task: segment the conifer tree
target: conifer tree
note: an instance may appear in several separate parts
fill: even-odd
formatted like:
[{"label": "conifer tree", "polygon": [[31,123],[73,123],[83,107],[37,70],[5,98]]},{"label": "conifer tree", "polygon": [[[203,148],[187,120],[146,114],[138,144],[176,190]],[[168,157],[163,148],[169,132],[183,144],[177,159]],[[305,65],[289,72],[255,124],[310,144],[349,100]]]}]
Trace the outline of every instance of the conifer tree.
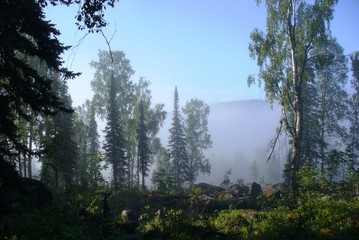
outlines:
[{"label": "conifer tree", "polygon": [[[55,166],[56,170],[60,173],[63,179],[64,185],[66,188],[70,187],[73,183],[75,175],[75,170],[77,166],[78,154],[78,148],[76,142],[74,141],[73,122],[73,115],[70,113],[61,113],[56,115],[54,120],[57,133],[55,137],[55,141],[56,143],[55,147],[55,151],[53,155],[53,159]],[[67,94],[63,97],[63,101],[66,105],[71,106],[71,97]],[[59,177],[57,174],[55,181],[55,188],[59,187]]]},{"label": "conifer tree", "polygon": [[[129,159],[129,162],[132,167],[132,171],[136,170],[137,176],[132,173],[133,183],[136,176],[137,178],[138,187],[140,184],[140,174],[141,170],[139,169],[138,160],[139,153],[138,150],[138,131],[140,127],[140,123],[141,115],[142,113],[144,120],[144,124],[147,130],[147,140],[148,148],[151,149],[150,160],[148,163],[148,167],[153,163],[154,157],[153,153],[158,152],[161,143],[157,135],[166,117],[166,113],[163,109],[165,104],[152,104],[152,100],[151,91],[149,88],[150,82],[143,77],[140,77],[139,81],[135,85],[135,100],[134,105],[136,106],[134,110],[133,116],[133,120],[128,127],[129,137],[129,141],[132,145],[134,143],[135,148],[129,148],[132,152],[131,156],[133,159]],[[141,104],[143,112],[141,112]],[[135,136],[135,139],[132,138]]]},{"label": "conifer tree", "polygon": [[14,149],[22,149],[27,150],[27,147],[21,144],[18,128],[16,121],[18,116],[23,117],[26,121],[30,118],[28,109],[32,109],[32,113],[52,115],[59,111],[70,111],[52,91],[52,79],[47,75],[43,75],[33,66],[28,63],[28,59],[38,59],[44,63],[49,71],[57,72],[65,79],[74,78],[75,74],[62,67],[61,55],[67,48],[58,41],[59,32],[50,22],[45,20],[43,10],[36,1],[2,1],[0,8],[0,40],[1,44],[0,59],[0,107],[1,111],[0,124],[0,153],[9,161],[15,153]]},{"label": "conifer tree", "polygon": [[127,173],[127,165],[125,151],[125,145],[123,133],[123,128],[121,124],[118,102],[117,101],[117,91],[118,86],[112,72],[108,87],[108,91],[109,101],[107,105],[107,112],[108,114],[106,118],[107,122],[104,132],[105,132],[105,145],[104,143],[105,156],[110,163],[112,164],[113,182],[114,189],[117,190],[121,188],[125,185],[125,177]]},{"label": "conifer tree", "polygon": [[328,164],[329,158],[329,153],[334,149],[340,149],[345,138],[345,133],[344,122],[347,110],[347,94],[346,89],[347,79],[346,72],[347,74],[346,60],[342,49],[335,39],[331,39],[321,42],[313,49],[313,53],[318,57],[312,61],[308,68],[306,76],[308,80],[304,89],[303,97],[304,101],[303,106],[303,113],[304,117],[303,126],[303,136],[302,147],[303,157],[308,164],[313,167],[319,166],[321,174],[325,174],[325,168]]},{"label": "conifer tree", "polygon": [[346,59],[344,55],[343,48],[337,43],[335,39],[329,39],[314,49],[318,56],[322,56],[316,64],[317,68],[315,72],[316,78],[315,80],[317,92],[317,107],[312,109],[318,117],[318,134],[314,134],[318,136],[318,158],[320,165],[320,171],[322,175],[325,174],[325,167],[327,164],[329,152],[334,149],[340,148],[345,139],[345,132],[344,121],[348,109],[347,104],[348,95],[346,90],[347,80],[347,72]]},{"label": "conifer tree", "polygon": [[[45,182],[56,189],[60,187],[70,187],[74,179],[75,169],[77,167],[78,155],[78,147],[75,141],[75,135],[73,129],[74,125],[72,113],[61,112],[47,119],[44,147],[45,145],[45,155],[42,159],[42,175],[44,182]],[[57,79],[55,79],[53,87],[54,91],[59,97],[66,107],[71,108],[72,101],[68,93],[68,88],[66,82],[61,80],[57,74]]]},{"label": "conifer tree", "polygon": [[[112,121],[112,123],[107,122],[107,128],[112,127],[118,128],[115,138],[121,138],[120,144],[119,148],[126,152],[126,159],[122,159],[120,167],[117,171],[121,171],[121,182],[119,178],[119,173],[116,173],[116,181],[117,187],[124,186],[131,187],[132,164],[132,159],[135,155],[131,149],[136,149],[136,142],[132,142],[136,137],[136,128],[133,127],[135,119],[133,118],[135,106],[134,102],[135,100],[135,85],[130,78],[134,73],[129,61],[122,51],[115,51],[111,53],[106,51],[99,51],[99,61],[91,61],[91,66],[96,69],[91,85],[94,92],[93,102],[96,108],[96,113],[98,113],[101,118],[106,118],[107,121]],[[107,155],[107,159],[113,164],[112,160]],[[116,165],[119,160],[115,160],[115,165]],[[110,134],[109,133],[106,129],[106,134]],[[117,150],[115,154],[119,154]]]},{"label": "conifer tree", "polygon": [[142,187],[144,190],[145,186],[145,179],[148,175],[149,169],[151,162],[151,152],[149,144],[148,131],[148,129],[146,125],[146,121],[144,111],[144,104],[142,100],[141,99],[139,109],[140,113],[139,126],[137,130],[137,145],[138,163],[137,161],[138,170],[142,177]]},{"label": "conifer tree", "polygon": [[174,177],[174,183],[176,188],[180,188],[185,181],[188,181],[189,165],[186,147],[186,142],[179,106],[179,99],[178,94],[177,87],[175,87],[174,98],[174,105],[172,123],[172,127],[168,130],[170,131],[169,142],[170,154]]},{"label": "conifer tree", "polygon": [[75,122],[75,129],[76,141],[79,147],[79,158],[77,170],[77,178],[81,185],[86,188],[90,184],[94,186],[98,185],[100,179],[102,180],[100,169],[101,169],[101,159],[100,150],[99,135],[97,129],[97,124],[95,116],[95,110],[93,102],[87,99],[83,105],[78,107],[75,112],[76,119]]}]

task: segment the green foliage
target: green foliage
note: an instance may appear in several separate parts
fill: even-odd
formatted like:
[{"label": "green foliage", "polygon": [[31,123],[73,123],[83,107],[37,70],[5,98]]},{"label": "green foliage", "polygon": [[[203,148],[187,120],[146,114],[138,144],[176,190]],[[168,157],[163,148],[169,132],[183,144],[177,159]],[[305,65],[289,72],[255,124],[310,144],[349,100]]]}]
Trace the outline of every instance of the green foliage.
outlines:
[{"label": "green foliage", "polygon": [[105,156],[107,161],[112,164],[113,182],[113,186],[115,190],[118,190],[126,185],[125,182],[125,177],[128,172],[128,163],[126,160],[125,145],[125,141],[123,125],[120,114],[117,96],[118,94],[118,84],[115,80],[113,71],[110,79],[111,79],[107,89],[109,92],[109,97],[107,105],[107,114],[106,118],[107,122],[104,132],[105,132],[105,143],[103,147],[105,151]]},{"label": "green foliage", "polygon": [[[0,239],[7,239],[147,239],[285,239],[354,239],[359,233],[359,202],[350,188],[344,188],[340,191],[347,191],[348,198],[340,198],[334,193],[338,190],[328,183],[332,188],[333,197],[329,195],[299,193],[287,195],[274,205],[266,205],[266,209],[256,210],[244,210],[232,209],[203,213],[194,209],[199,204],[200,188],[193,188],[188,199],[178,196],[158,195],[144,191],[126,189],[116,192],[111,192],[105,188],[94,188],[84,192],[79,191],[80,188],[56,193],[53,205],[42,209],[37,209],[20,214],[3,216],[0,220]],[[120,222],[120,213],[127,206],[132,206],[140,211],[139,226],[131,236],[124,231],[124,226]],[[108,196],[109,215],[104,216],[103,207],[105,196]],[[301,177],[311,179],[313,173],[309,170],[305,170]],[[164,201],[175,200],[176,204],[163,208]],[[302,184],[308,187],[307,192],[311,191],[307,179]],[[188,212],[188,204],[194,208]],[[182,205],[177,201],[184,201]]]},{"label": "green foliage", "polygon": [[187,214],[182,210],[171,210],[166,211],[164,215],[161,219],[156,218],[152,221],[148,222],[141,230],[145,239],[175,239],[186,240],[215,239],[222,239],[218,237],[218,236],[208,224],[208,220],[204,218],[199,217],[197,221],[192,222]]},{"label": "green foliage", "polygon": [[[295,175],[299,170],[303,164],[304,137],[308,126],[305,122],[306,95],[309,83],[313,80],[311,77],[315,68],[322,67],[325,62],[327,65],[333,54],[326,55],[318,50],[325,46],[329,45],[330,34],[329,23],[333,16],[334,8],[337,1],[316,1],[312,4],[305,1],[284,1],[274,0],[272,1],[266,1],[267,15],[267,27],[265,33],[256,29],[250,34],[251,42],[249,46],[250,56],[256,58],[259,69],[258,79],[257,80],[260,85],[263,81],[267,99],[272,103],[277,101],[280,105],[282,110],[279,132],[285,130],[292,140],[291,145],[290,166],[286,169],[293,172],[286,175],[292,178],[290,182],[293,190],[298,190]],[[248,79],[249,84],[255,83],[256,79],[251,75]]]},{"label": "green foliage", "polygon": [[358,233],[357,226],[358,222],[359,204],[358,200],[345,201],[339,200],[334,200],[330,198],[314,198],[302,202],[300,201],[296,208],[292,209],[280,207],[269,212],[264,215],[265,220],[262,224],[262,235],[271,239],[281,238],[282,239],[337,239],[355,239],[355,237]]},{"label": "green foliage", "polygon": [[50,4],[54,6],[61,5],[71,6],[72,5],[78,5],[78,10],[74,18],[79,30],[83,30],[87,29],[91,33],[95,32],[99,32],[108,25],[104,17],[104,13],[107,7],[114,7],[116,2],[119,0],[104,0],[99,2],[90,0],[81,1],[73,0],[37,0],[38,5],[43,8]]},{"label": "green foliage", "polygon": [[225,235],[230,236],[235,236],[241,238],[248,239],[254,230],[253,227],[253,220],[255,216],[255,212],[250,211],[238,210],[225,210],[220,212],[217,216],[212,219],[212,223],[215,229],[219,232]]},{"label": "green foliage", "polygon": [[184,130],[186,138],[188,159],[189,159],[189,164],[188,179],[191,187],[195,181],[200,173],[205,174],[210,174],[210,170],[211,166],[208,159],[204,156],[203,151],[211,147],[212,143],[210,134],[208,132],[208,124],[209,106],[202,101],[197,99],[192,99],[188,101],[183,109],[183,112],[185,116],[184,126]]},{"label": "green foliage", "polygon": [[174,190],[174,181],[173,177],[172,170],[169,153],[167,149],[161,146],[159,146],[156,153],[155,152],[156,158],[156,168],[153,172],[152,179],[152,181],[156,189],[160,192],[164,193],[168,193]]},{"label": "green foliage", "polygon": [[165,193],[169,193],[174,190],[174,181],[172,176],[168,173],[167,169],[163,168],[159,168],[153,173],[153,177],[152,180],[156,187],[159,192]]},{"label": "green foliage", "polygon": [[304,164],[304,165],[297,174],[297,176],[296,177],[301,190],[301,192],[305,192],[317,190],[317,188],[319,184],[319,173],[317,169],[311,165],[307,163]]},{"label": "green foliage", "polygon": [[327,166],[326,168],[329,179],[332,180],[334,177],[339,176],[341,181],[345,181],[347,173],[349,160],[347,152],[339,151],[336,149],[334,149],[329,153],[328,157]]}]

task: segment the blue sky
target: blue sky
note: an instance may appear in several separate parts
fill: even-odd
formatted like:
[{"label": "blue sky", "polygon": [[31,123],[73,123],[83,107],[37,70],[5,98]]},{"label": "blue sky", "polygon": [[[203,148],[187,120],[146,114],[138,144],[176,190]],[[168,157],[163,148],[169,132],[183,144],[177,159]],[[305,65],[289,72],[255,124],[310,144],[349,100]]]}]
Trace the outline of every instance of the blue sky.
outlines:
[{"label": "blue sky", "polygon": [[[172,109],[174,86],[178,87],[181,106],[190,98],[198,98],[209,104],[246,99],[265,99],[264,90],[254,86],[249,89],[246,81],[249,74],[255,74],[258,69],[255,62],[249,56],[248,49],[250,32],[256,27],[265,31],[266,15],[264,4],[258,7],[255,0],[228,0],[224,1],[214,0],[122,0],[116,4],[115,9],[107,9],[106,18],[110,25],[103,31],[109,39],[113,36],[111,44],[112,50],[123,50],[136,73],[132,79],[135,83],[142,76],[151,81],[152,96],[155,103],[161,102],[165,104],[167,110]],[[88,66],[92,60],[97,60],[98,49],[108,50],[105,40],[100,34],[91,34],[86,36],[79,46],[68,51],[63,57],[66,66],[75,72],[82,72],[81,76],[69,82],[70,93],[76,107],[92,97],[90,82],[95,71]],[[346,55],[359,49],[359,0],[341,0],[336,7],[334,19],[331,24],[332,33],[344,48]],[[49,7],[46,11],[47,17],[56,25],[62,34],[60,39],[64,44],[76,46],[85,34],[76,28],[74,18],[76,11],[76,7]]]}]

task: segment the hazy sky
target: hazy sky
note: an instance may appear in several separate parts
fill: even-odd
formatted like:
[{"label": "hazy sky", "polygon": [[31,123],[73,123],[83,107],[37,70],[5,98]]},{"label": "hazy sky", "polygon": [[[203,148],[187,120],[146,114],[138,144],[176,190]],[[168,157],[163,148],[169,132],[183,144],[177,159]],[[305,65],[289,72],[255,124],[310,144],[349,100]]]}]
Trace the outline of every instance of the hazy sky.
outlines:
[{"label": "hazy sky", "polygon": [[[120,50],[124,51],[136,73],[132,80],[136,82],[141,75],[152,82],[151,88],[154,102],[161,102],[166,104],[166,109],[172,109],[174,86],[178,87],[181,105],[191,98],[198,98],[210,104],[221,102],[248,99],[264,99],[265,95],[262,89],[255,87],[248,88],[246,80],[248,75],[257,73],[258,69],[255,62],[249,56],[248,49],[250,32],[256,27],[265,31],[266,15],[264,4],[258,8],[254,0],[132,0],[122,0],[116,4],[115,9],[108,9],[105,14],[110,24],[104,31],[108,39],[112,38],[111,47],[113,51]],[[68,51],[64,56],[65,66],[76,72],[82,72],[81,76],[75,80],[69,82],[70,92],[75,106],[82,104],[84,100],[92,97],[90,82],[93,77],[94,70],[89,67],[90,62],[98,59],[98,49],[108,50],[105,40],[100,34],[90,34],[81,40],[87,32],[79,31],[75,25],[74,17],[77,9],[64,7],[51,7],[46,10],[47,17],[55,23],[62,34],[60,40],[67,45],[75,46],[82,42],[79,46]],[[341,0],[336,7],[335,17],[332,23],[332,33],[344,48],[347,55],[359,49],[359,0]]]}]

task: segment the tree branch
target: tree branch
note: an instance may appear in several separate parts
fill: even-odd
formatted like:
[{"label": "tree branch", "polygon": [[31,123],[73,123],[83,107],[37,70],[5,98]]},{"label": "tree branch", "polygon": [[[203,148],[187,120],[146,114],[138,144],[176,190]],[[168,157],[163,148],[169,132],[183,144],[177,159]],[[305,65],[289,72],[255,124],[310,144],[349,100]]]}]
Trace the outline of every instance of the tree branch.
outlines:
[{"label": "tree branch", "polygon": [[276,134],[274,138],[270,141],[269,146],[267,152],[269,152],[269,157],[268,155],[267,162],[268,162],[272,156],[276,146],[279,138],[282,131],[282,129],[283,123],[282,118],[279,123],[279,127],[276,130]]}]

